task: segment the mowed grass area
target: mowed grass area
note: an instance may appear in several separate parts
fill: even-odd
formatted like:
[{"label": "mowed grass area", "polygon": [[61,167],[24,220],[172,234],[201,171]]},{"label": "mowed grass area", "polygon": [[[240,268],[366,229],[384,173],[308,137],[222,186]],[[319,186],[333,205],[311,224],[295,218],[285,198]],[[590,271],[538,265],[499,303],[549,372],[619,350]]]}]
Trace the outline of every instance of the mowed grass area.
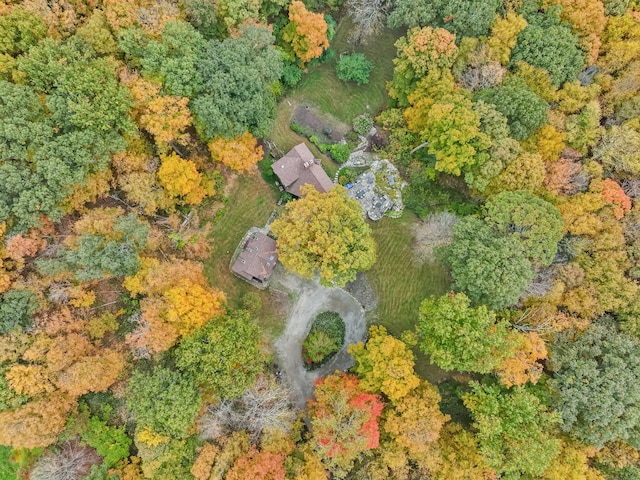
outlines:
[{"label": "mowed grass area", "polygon": [[[317,148],[303,137],[290,129],[291,116],[296,106],[302,104],[311,104],[323,112],[350,126],[355,117],[366,112],[375,115],[387,106],[388,98],[385,84],[393,77],[393,59],[396,54],[395,41],[406,32],[402,29],[385,29],[378,35],[371,38],[367,44],[355,47],[347,42],[353,24],[349,17],[344,17],[339,24],[331,46],[337,53],[336,58],[326,63],[310,67],[303,77],[299,85],[288,94],[278,105],[274,127],[269,137],[282,151],[286,152],[296,145],[305,141],[316,157],[321,159],[330,176],[333,176],[339,167],[337,163],[319,152]],[[374,64],[368,84],[359,86],[351,82],[347,83],[338,79],[335,72],[336,63],[341,53],[349,54],[354,52],[364,53]]]},{"label": "mowed grass area", "polygon": [[[389,332],[399,337],[404,330],[413,330],[418,319],[418,312],[421,301],[431,295],[440,296],[446,293],[450,288],[450,280],[447,272],[441,265],[434,263],[419,264],[415,259],[411,227],[417,218],[413,213],[406,211],[401,219],[384,218],[377,222],[373,222],[371,226],[378,249],[378,258],[376,264],[367,273],[367,277],[378,297],[378,305],[373,314],[374,322],[386,327]],[[428,358],[416,351],[416,372],[431,382],[436,383],[449,377],[451,373],[443,371],[430,363]]]},{"label": "mowed grass area", "polygon": [[241,304],[242,296],[249,292],[255,292],[259,294],[262,300],[264,308],[259,320],[260,325],[269,335],[277,335],[284,325],[284,321],[271,306],[269,291],[261,291],[233,275],[229,268],[231,258],[237,246],[249,228],[253,226],[263,227],[271,213],[276,207],[278,195],[262,178],[259,173],[249,175],[242,175],[235,178],[228,193],[228,202],[224,210],[224,214],[213,221],[210,236],[210,241],[212,248],[211,256],[205,262],[205,274],[211,285],[220,289],[225,292],[229,306],[237,309]]},{"label": "mowed grass area", "polygon": [[[383,29],[379,35],[371,37],[366,45],[354,46],[348,43],[349,35],[353,28],[353,22],[346,15],[340,22],[331,46],[336,52],[336,58],[326,63],[310,68],[290,96],[313,104],[321,110],[330,114],[350,126],[354,117],[365,112],[375,115],[387,105],[388,99],[386,84],[393,76],[393,59],[396,54],[395,41],[405,33],[405,29]],[[355,52],[362,53],[374,64],[368,84],[359,86],[352,82],[344,82],[338,79],[335,70],[340,54],[350,54]]]}]

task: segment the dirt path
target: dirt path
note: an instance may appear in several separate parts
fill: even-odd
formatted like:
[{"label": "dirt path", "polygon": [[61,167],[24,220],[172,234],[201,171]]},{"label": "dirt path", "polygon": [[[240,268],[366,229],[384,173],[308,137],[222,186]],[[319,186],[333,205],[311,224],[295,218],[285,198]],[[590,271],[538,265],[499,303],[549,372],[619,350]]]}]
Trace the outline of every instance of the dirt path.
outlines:
[{"label": "dirt path", "polygon": [[[280,369],[287,378],[292,388],[292,400],[299,408],[304,408],[307,399],[313,394],[313,382],[318,378],[327,375],[337,370],[346,370],[354,364],[353,359],[346,351],[348,345],[362,340],[366,332],[366,321],[363,308],[353,297],[344,290],[337,288],[328,288],[320,286],[318,282],[302,279],[294,275],[278,271],[272,278],[272,285],[289,291],[297,297],[291,310],[284,333],[276,342],[276,347],[280,361]],[[304,369],[301,353],[301,345],[311,326],[313,320],[317,314],[324,311],[334,311],[340,314],[346,325],[345,336],[345,344],[342,349],[328,364],[313,372],[309,372]]]}]

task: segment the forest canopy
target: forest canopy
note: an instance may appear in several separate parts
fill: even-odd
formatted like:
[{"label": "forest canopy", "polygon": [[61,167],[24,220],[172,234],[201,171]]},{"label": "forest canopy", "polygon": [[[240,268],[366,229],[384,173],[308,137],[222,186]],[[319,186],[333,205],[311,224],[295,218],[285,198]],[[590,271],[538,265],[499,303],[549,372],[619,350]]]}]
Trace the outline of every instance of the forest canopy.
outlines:
[{"label": "forest canopy", "polygon": [[[0,2],[0,478],[8,480],[210,480],[449,479],[630,480],[640,478],[640,288],[640,0],[9,0]],[[322,192],[303,181],[297,197],[271,165],[303,142],[312,156],[295,167],[327,178]],[[250,280],[229,267],[248,260],[242,253],[254,254]],[[304,355],[319,359],[317,370],[303,370]],[[323,311],[339,321],[310,324]],[[251,246],[260,231],[269,250]]]}]

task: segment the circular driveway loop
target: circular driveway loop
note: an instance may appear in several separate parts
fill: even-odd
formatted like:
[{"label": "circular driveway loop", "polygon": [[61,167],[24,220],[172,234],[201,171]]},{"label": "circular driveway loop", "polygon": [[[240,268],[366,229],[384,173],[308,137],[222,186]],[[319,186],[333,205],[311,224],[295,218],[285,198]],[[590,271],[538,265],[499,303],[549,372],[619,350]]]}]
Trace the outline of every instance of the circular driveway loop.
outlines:
[{"label": "circular driveway loop", "polygon": [[[330,374],[337,370],[346,370],[354,364],[353,358],[346,351],[349,345],[361,341],[366,334],[366,321],[363,308],[349,293],[339,288],[325,288],[317,282],[306,281],[290,274],[278,282],[299,296],[293,306],[284,332],[275,344],[280,360],[280,369],[287,378],[291,386],[293,403],[301,408],[305,407],[306,400],[313,395],[313,383],[316,379]],[[345,324],[345,342],[342,348],[329,363],[316,370],[309,372],[304,368],[301,351],[301,345],[309,331],[313,321],[318,314],[325,311],[335,311],[341,316]]]}]

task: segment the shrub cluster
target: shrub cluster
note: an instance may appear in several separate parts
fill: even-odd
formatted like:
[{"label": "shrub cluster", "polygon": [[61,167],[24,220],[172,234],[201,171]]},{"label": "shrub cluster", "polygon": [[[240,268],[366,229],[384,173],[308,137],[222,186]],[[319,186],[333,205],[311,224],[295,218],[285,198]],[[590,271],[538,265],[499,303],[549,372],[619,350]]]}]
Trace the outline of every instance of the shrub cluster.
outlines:
[{"label": "shrub cluster", "polygon": [[345,329],[345,325],[340,315],[335,312],[326,311],[319,314],[315,318],[308,335],[302,345],[302,353],[305,367],[310,370],[316,369],[323,365],[328,361],[342,348],[344,341]]}]

